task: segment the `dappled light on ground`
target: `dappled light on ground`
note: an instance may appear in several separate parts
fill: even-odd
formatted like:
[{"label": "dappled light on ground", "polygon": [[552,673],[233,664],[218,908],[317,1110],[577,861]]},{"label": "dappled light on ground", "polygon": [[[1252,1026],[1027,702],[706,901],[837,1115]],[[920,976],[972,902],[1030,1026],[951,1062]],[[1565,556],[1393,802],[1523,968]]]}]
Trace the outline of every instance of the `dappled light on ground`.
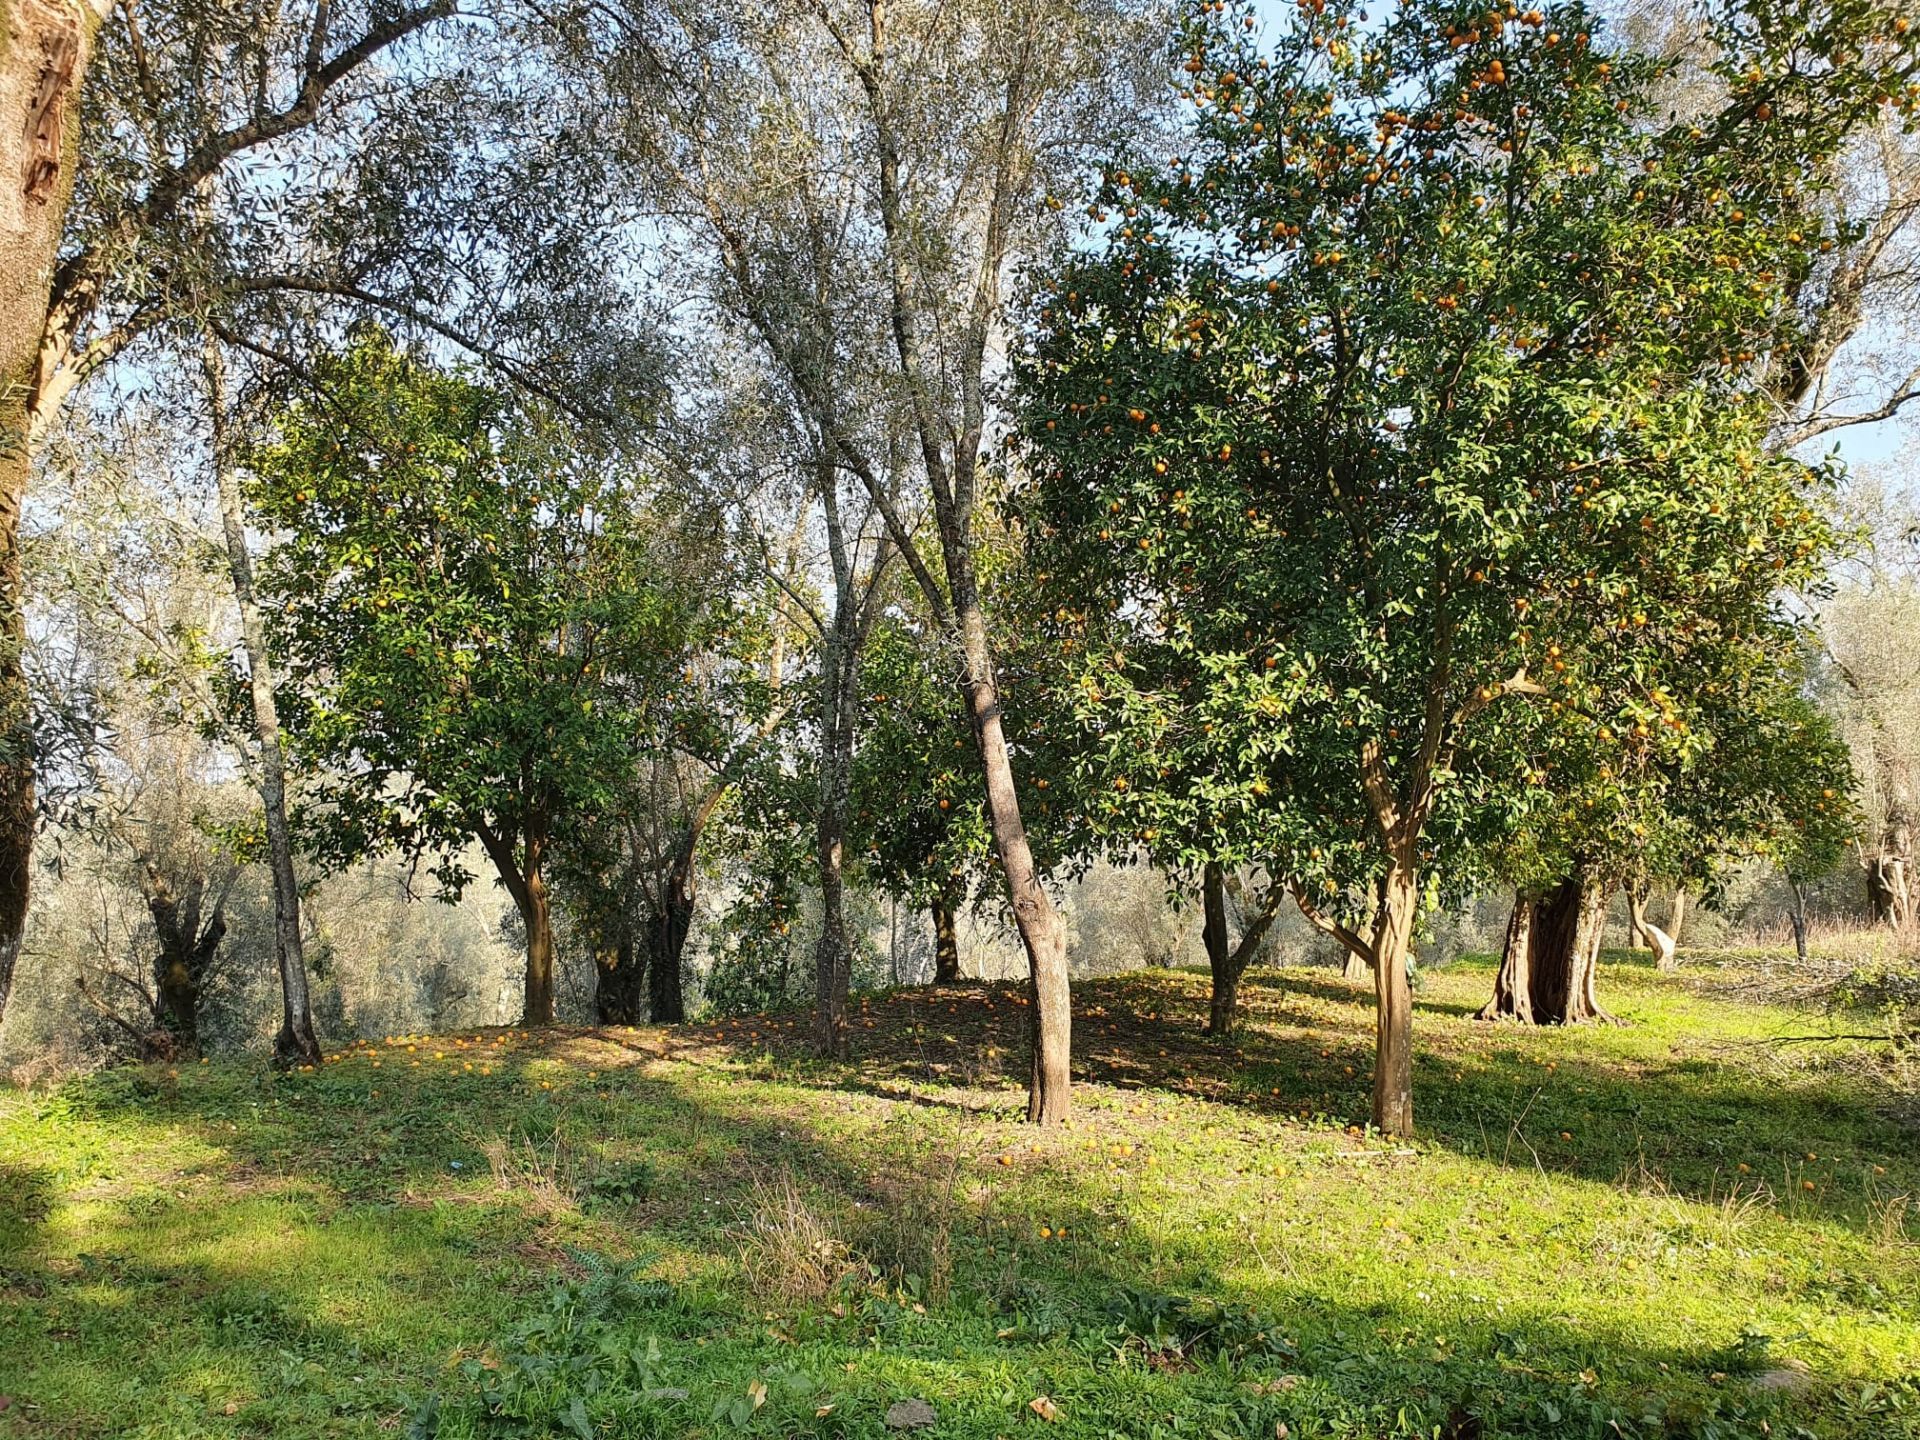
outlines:
[{"label": "dappled light on ground", "polygon": [[1609,965],[1603,983],[1623,1026],[1534,1032],[1469,1019],[1491,972],[1465,964],[1425,975],[1419,996],[1418,1141],[1393,1144],[1365,1134],[1368,997],[1323,970],[1255,974],[1232,1045],[1204,1038],[1205,977],[1149,971],[1084,984],[1076,1027],[1077,1114],[1067,1128],[1021,1126],[1024,1006],[1017,987],[966,985],[856,999],[854,1064],[813,1061],[803,1014],[648,1027],[383,1037],[288,1075],[224,1064],[105,1072],[56,1093],[0,1096],[0,1336],[6,1344],[0,1434],[114,1435],[883,1434],[889,1406],[924,1398],[942,1435],[1313,1435],[1675,1435],[1871,1437],[1914,1433],[1920,1264],[1901,1198],[1920,1188],[1914,1136],[1838,1046],[1786,1056],[1767,1039],[1824,1022],[1817,1013],[1718,999],[1722,976]]}]

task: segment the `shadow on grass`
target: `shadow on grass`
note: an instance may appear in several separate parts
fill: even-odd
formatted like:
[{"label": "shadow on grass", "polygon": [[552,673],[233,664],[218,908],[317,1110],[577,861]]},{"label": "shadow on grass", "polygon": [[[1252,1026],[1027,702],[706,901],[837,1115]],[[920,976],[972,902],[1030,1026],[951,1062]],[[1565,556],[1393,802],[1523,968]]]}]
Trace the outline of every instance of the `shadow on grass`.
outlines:
[{"label": "shadow on grass", "polygon": [[[557,1371],[535,1398],[556,1425],[574,1397],[597,1434],[693,1434],[717,1400],[792,1371],[805,1385],[748,1412],[749,1427],[768,1434],[880,1436],[885,1406],[911,1392],[934,1400],[946,1435],[996,1436],[1025,1421],[1028,1398],[1054,1396],[1072,1434],[1166,1435],[1175,1415],[1196,1434],[1344,1433],[1467,1436],[1660,1435],[1796,1415],[1808,1402],[1712,1378],[1734,1366],[1724,1346],[1651,1345],[1622,1326],[1561,1316],[1551,1294],[1504,1314],[1362,1296],[1379,1281],[1261,1266],[1257,1285],[1222,1274],[1223,1248],[1143,1218],[1155,1203],[1126,1187],[1145,1178],[1101,1172],[1055,1131],[997,1164],[1009,1128],[891,1107],[833,1117],[818,1066],[773,1074],[763,1094],[695,1068],[549,1079],[565,1037],[501,1057],[494,1075],[191,1076],[181,1085],[102,1084],[80,1098],[86,1114],[189,1126],[225,1147],[232,1164],[209,1182],[281,1177],[369,1215],[460,1202],[457,1193],[436,1194],[481,1135],[558,1136],[579,1149],[650,1161],[644,1192],[614,1208],[618,1233],[633,1249],[676,1238],[718,1267],[666,1305],[638,1303],[608,1319],[611,1335],[662,1340],[658,1393],[589,1387]],[[322,1318],[309,1267],[237,1275],[213,1253],[170,1261],[105,1251],[63,1282],[55,1299],[85,1364],[124,1374],[154,1392],[193,1388],[190,1373],[243,1373],[281,1357],[330,1366],[359,1353],[361,1336]],[[541,1308],[532,1293],[550,1278],[472,1244],[536,1240],[552,1220],[528,1188],[472,1197],[510,1212],[499,1234],[453,1226],[426,1235],[428,1267],[479,1267],[493,1279],[487,1302],[382,1357],[389,1394],[355,1412],[301,1411],[269,1432],[331,1434],[339,1423],[392,1428],[399,1393],[437,1388],[449,1419],[494,1434],[479,1392],[496,1382],[446,1369],[446,1345],[485,1346]],[[785,1304],[745,1292],[735,1272],[756,1175],[793,1177],[801,1202],[849,1246],[857,1267],[828,1304]],[[145,1223],[142,1199],[123,1198],[98,1228],[109,1239]],[[171,1318],[169,1346],[139,1346],[128,1316]],[[57,1339],[42,1325],[19,1332],[29,1367]],[[46,1189],[33,1179],[0,1191],[9,1215]],[[950,1301],[915,1304],[939,1270]],[[397,1250],[371,1252],[369,1263],[404,1268]],[[1070,1239],[1036,1240],[1039,1218]]]}]

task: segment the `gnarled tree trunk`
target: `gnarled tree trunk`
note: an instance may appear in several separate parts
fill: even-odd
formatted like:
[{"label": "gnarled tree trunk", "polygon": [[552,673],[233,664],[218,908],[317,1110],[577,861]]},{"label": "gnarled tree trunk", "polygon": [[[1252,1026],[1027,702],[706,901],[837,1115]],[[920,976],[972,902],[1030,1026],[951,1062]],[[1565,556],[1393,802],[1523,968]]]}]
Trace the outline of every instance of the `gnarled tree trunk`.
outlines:
[{"label": "gnarled tree trunk", "polygon": [[649,1013],[653,1024],[684,1023],[685,1011],[682,958],[691,927],[696,897],[695,854],[699,831],[690,824],[677,833],[667,869],[647,920]]},{"label": "gnarled tree trunk", "polygon": [[1475,1017],[1482,1020],[1512,1019],[1524,1024],[1534,1024],[1532,1005],[1531,951],[1535,900],[1524,892],[1516,892],[1511,912],[1493,996]]},{"label": "gnarled tree trunk", "polygon": [[631,928],[623,923],[613,935],[604,937],[595,950],[595,1012],[599,1023],[609,1025],[633,1025],[646,1018],[645,998],[645,967],[637,951]]},{"label": "gnarled tree trunk", "polygon": [[1566,1024],[1611,1019],[1597,1004],[1596,975],[1608,898],[1605,886],[1578,872],[1538,901],[1518,895],[1508,929],[1507,947],[1492,1001],[1478,1013],[1481,1019],[1509,1018],[1532,1024]]}]

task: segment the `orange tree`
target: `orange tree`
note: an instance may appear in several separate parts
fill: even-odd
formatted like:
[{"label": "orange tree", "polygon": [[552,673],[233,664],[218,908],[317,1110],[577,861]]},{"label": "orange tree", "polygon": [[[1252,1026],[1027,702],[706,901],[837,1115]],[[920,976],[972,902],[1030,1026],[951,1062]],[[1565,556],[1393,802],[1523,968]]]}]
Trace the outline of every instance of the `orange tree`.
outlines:
[{"label": "orange tree", "polygon": [[[1523,11],[1414,0],[1373,21],[1350,0],[1307,0],[1264,42],[1249,7],[1215,2],[1187,12],[1178,40],[1192,116],[1176,155],[1116,164],[1104,175],[1089,244],[1061,259],[1034,300],[1019,370],[1025,513],[1061,606],[1082,615],[1080,703],[1116,767],[1105,802],[1258,816],[1268,863],[1308,896],[1349,896],[1364,930],[1321,916],[1372,962],[1377,1014],[1373,1122],[1396,1135],[1412,1130],[1409,945],[1421,904],[1495,834],[1518,824],[1551,785],[1549,737],[1576,720],[1621,749],[1680,755],[1698,743],[1681,674],[1731,669],[1771,631],[1779,588],[1814,578],[1828,541],[1820,473],[1768,452],[1757,382],[1791,321],[1790,293],[1818,264],[1821,163],[1884,98],[1911,108],[1912,43],[1885,7],[1779,11],[1763,0],[1717,20],[1725,108],[1691,123],[1664,121],[1651,98],[1661,64],[1608,41],[1581,5]],[[1184,795],[1141,794],[1186,776]]]},{"label": "orange tree", "polygon": [[[1607,1018],[1596,994],[1597,962],[1609,900],[1615,888],[1660,878],[1710,892],[1728,862],[1767,857],[1780,867],[1794,888],[1837,865],[1856,827],[1849,753],[1833,723],[1802,694],[1803,670],[1791,655],[1761,649],[1751,673],[1701,683],[1692,713],[1698,742],[1675,754],[1613,745],[1577,723],[1563,728],[1554,790],[1522,827],[1499,846],[1498,870],[1517,889],[1493,996],[1479,1018],[1565,1024]],[[1671,942],[1648,938],[1669,962]],[[1669,699],[1657,687],[1650,699],[1663,706]]]},{"label": "orange tree", "polygon": [[462,857],[479,840],[520,913],[526,933],[525,1023],[554,1020],[555,962],[550,883],[556,847],[571,826],[629,802],[629,777],[650,743],[651,723],[726,613],[731,589],[712,590],[712,566],[677,552],[678,537],[617,464],[577,448],[575,437],[497,391],[409,356],[373,329],[338,353],[315,356],[307,371],[314,388],[274,414],[274,438],[250,455],[254,505],[278,538],[262,571],[262,591],[277,604],[273,637],[286,678],[282,713],[291,752],[304,766],[301,829],[315,858],[334,867],[387,850],[432,861],[443,891],[456,896],[473,878]]}]

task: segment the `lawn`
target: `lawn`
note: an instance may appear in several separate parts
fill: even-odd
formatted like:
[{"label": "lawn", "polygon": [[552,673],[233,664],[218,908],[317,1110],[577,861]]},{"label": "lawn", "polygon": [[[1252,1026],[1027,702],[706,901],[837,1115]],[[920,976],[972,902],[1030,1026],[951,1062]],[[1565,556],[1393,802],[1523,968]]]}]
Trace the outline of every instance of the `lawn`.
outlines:
[{"label": "lawn", "polygon": [[1012,987],[896,992],[860,1000],[852,1067],[807,1059],[802,1014],[688,1027],[391,1037],[359,1045],[309,1074],[233,1062],[109,1071],[39,1094],[0,1090],[0,1436],[882,1436],[926,1401],[933,1437],[1814,1437],[1849,1440],[1920,1435],[1920,1258],[1904,1197],[1920,1194],[1914,1114],[1864,1046],[1792,1042],[1838,1022],[1763,990],[1746,971],[1699,964],[1670,977],[1615,957],[1601,987],[1622,1026],[1532,1033],[1473,1021],[1491,970],[1472,961],[1423,975],[1416,1026],[1419,1142],[1400,1147],[1363,1134],[1371,1029],[1370,999],[1324,970],[1256,973],[1235,1049],[1204,1039],[1205,977],[1180,971],[1134,973],[1078,987],[1075,1122],[1045,1134],[1022,1126],[1025,1009]]}]

